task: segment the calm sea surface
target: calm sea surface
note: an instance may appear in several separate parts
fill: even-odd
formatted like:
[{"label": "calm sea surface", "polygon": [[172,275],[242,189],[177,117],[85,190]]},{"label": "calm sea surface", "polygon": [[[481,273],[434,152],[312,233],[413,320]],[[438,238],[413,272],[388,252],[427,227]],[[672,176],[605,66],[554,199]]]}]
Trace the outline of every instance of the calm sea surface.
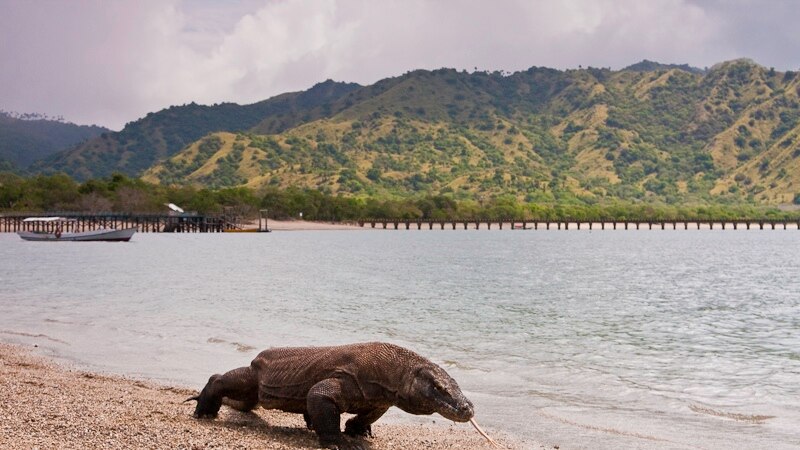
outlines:
[{"label": "calm sea surface", "polygon": [[[292,345],[324,345],[371,340],[389,341],[410,347],[445,367],[474,401],[480,424],[563,448],[797,448],[800,444],[800,231],[754,231],[474,231],[420,231],[329,231],[258,234],[139,234],[129,243],[27,243],[13,234],[0,234],[0,340],[38,345],[45,352],[92,369],[201,387],[210,374],[245,365],[264,347]],[[393,412],[387,420],[408,420],[408,415]]]}]

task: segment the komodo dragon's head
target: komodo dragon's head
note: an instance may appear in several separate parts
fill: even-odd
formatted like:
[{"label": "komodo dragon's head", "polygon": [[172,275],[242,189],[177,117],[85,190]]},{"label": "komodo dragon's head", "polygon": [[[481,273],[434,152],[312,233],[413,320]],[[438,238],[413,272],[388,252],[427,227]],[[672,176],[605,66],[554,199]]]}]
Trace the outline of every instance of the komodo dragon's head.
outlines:
[{"label": "komodo dragon's head", "polygon": [[415,371],[406,386],[405,392],[401,392],[399,396],[401,401],[398,405],[401,409],[413,414],[426,415],[437,413],[446,418],[458,422],[468,422],[474,415],[474,407],[470,400],[465,397],[455,380],[448,375],[444,370],[435,364],[418,367]]}]

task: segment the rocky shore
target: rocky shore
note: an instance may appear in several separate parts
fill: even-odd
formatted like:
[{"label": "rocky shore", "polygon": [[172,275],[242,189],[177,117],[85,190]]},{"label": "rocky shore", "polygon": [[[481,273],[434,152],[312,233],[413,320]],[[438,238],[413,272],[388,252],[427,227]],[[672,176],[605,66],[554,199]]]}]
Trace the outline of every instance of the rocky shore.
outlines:
[{"label": "rocky shore", "polygon": [[[302,416],[260,409],[252,413],[242,413],[223,407],[217,420],[197,420],[191,417],[194,405],[182,402],[196,392],[186,388],[161,385],[149,382],[76,370],[32,354],[23,347],[0,343],[0,449],[56,448],[124,449],[135,448],[206,449],[237,448],[286,449],[318,449],[315,434],[305,428]],[[373,427],[375,437],[366,440],[369,449],[479,449],[492,447],[467,424],[454,424],[442,419],[434,424],[398,424],[377,422]],[[522,444],[493,431],[494,438],[507,448],[543,448],[538,445]]]}]

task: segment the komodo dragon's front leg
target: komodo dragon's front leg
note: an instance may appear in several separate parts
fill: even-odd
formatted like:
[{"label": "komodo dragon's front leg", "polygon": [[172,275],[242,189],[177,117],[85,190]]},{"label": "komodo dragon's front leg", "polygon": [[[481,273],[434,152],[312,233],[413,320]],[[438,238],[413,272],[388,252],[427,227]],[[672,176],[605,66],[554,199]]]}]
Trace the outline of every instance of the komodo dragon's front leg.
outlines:
[{"label": "komodo dragon's front leg", "polygon": [[364,412],[359,413],[354,417],[348,420],[345,424],[345,434],[352,436],[358,436],[373,437],[371,428],[371,424],[378,420],[389,408],[388,406],[386,407],[380,407]]},{"label": "komodo dragon's front leg", "polygon": [[258,381],[251,367],[243,367],[229,371],[222,375],[216,374],[211,376],[208,382],[199,395],[191,399],[197,400],[197,405],[194,414],[196,418],[215,418],[224,400],[224,404],[241,411],[250,411],[258,405]]},{"label": "komodo dragon's front leg", "polygon": [[312,387],[307,395],[307,409],[311,424],[319,439],[320,445],[326,448],[340,450],[362,450],[366,447],[360,442],[350,442],[342,435],[340,427],[340,414],[348,410],[348,405],[345,399],[348,397],[345,392],[349,384],[337,378],[331,378],[319,382]]}]

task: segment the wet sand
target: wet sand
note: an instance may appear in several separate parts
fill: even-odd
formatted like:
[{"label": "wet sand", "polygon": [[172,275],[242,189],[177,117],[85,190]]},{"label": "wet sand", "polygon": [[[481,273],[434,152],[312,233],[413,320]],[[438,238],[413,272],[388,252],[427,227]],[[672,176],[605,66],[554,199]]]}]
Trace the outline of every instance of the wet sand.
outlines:
[{"label": "wet sand", "polygon": [[[54,448],[126,448],[214,449],[221,448],[306,449],[318,448],[316,437],[312,431],[307,430],[300,415],[258,409],[252,413],[242,413],[223,407],[217,420],[197,420],[191,417],[193,404],[182,402],[197,392],[187,388],[161,385],[149,382],[82,371],[64,366],[32,354],[24,347],[0,343],[0,449]],[[377,422],[373,426],[374,438],[365,439],[368,449],[487,449],[492,447],[467,424],[455,424],[437,417],[435,424],[398,424]],[[545,447],[516,441],[495,431],[487,430],[503,447],[536,449]]]},{"label": "wet sand", "polygon": [[[273,231],[289,231],[312,230],[365,230],[366,228],[360,227],[357,223],[339,222],[306,221],[302,220],[274,220],[270,219],[268,222],[269,229]],[[258,228],[257,221],[245,228]]]}]

